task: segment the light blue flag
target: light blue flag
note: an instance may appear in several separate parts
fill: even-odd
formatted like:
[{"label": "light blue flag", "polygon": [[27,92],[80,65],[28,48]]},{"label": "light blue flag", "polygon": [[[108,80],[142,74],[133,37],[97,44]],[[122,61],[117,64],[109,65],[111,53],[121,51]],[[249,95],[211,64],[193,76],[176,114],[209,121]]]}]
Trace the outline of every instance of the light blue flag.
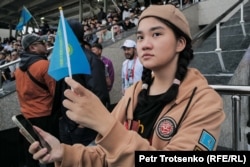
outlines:
[{"label": "light blue flag", "polygon": [[23,7],[19,21],[18,25],[16,26],[16,30],[22,30],[24,25],[32,18],[32,16],[28,10],[24,5]]},{"label": "light blue flag", "polygon": [[[67,21],[68,20],[62,19],[60,16],[59,25],[57,31],[55,42],[52,53],[51,52],[50,66],[49,64],[48,74],[52,77],[57,81],[67,76],[69,76],[69,71],[68,67],[72,67],[71,68],[72,75],[73,74],[89,74],[91,73],[90,68],[90,66],[85,54],[80,45],[78,41],[78,40],[74,34]],[[65,41],[63,31],[63,24],[62,20],[63,21],[65,22],[65,26],[67,38],[68,39],[68,43],[66,46]],[[67,45],[68,47],[69,54],[70,66],[69,66],[67,60],[66,47]]]}]

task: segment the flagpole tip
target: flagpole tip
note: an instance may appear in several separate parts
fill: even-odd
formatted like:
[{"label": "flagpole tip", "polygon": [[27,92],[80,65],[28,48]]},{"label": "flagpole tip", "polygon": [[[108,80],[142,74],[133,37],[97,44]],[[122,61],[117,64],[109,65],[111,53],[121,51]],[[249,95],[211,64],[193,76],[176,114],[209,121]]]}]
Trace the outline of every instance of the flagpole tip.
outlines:
[{"label": "flagpole tip", "polygon": [[59,10],[62,10],[62,7],[59,7]]}]

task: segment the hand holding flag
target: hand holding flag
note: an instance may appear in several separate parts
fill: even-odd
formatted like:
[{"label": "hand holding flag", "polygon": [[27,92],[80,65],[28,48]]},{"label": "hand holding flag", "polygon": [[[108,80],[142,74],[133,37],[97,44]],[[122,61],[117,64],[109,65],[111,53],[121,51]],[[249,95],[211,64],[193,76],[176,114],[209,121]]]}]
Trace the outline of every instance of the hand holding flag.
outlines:
[{"label": "hand holding flag", "polygon": [[60,9],[60,18],[56,36],[54,47],[52,51],[49,68],[48,73],[53,78],[58,81],[59,80],[67,76],[71,76],[73,74],[90,74],[90,66],[85,54],[82,49],[75,35],[70,27],[68,23],[64,18],[62,11],[62,9]]}]

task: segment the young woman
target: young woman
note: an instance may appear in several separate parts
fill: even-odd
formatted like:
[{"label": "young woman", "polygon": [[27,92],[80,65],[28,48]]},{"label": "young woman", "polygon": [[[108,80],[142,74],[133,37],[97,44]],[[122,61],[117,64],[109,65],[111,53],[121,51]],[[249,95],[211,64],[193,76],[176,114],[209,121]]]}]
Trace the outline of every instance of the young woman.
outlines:
[{"label": "young woman", "polygon": [[38,150],[38,141],[32,144],[29,150],[33,157],[43,163],[54,162],[58,165],[65,166],[134,166],[134,150],[216,150],[218,142],[221,125],[225,117],[223,110],[222,99],[208,84],[206,80],[198,70],[189,68],[188,67],[190,61],[193,57],[193,52],[191,46],[191,36],[189,26],[187,21],[183,14],[178,9],[171,5],[151,5],[140,16],[137,34],[137,49],[140,60],[144,67],[142,81],[136,83],[130,87],[115,108],[111,115],[98,99],[95,95],[70,78],[64,79],[73,90],[69,89],[65,91],[65,95],[68,99],[62,103],[68,109],[67,113],[68,117],[83,126],[96,130],[99,134],[96,139],[97,146],[87,147],[77,144],[72,146],[60,144],[58,140],[49,134],[38,128],[37,129],[46,141],[52,146],[52,152],[47,152],[47,149]]}]

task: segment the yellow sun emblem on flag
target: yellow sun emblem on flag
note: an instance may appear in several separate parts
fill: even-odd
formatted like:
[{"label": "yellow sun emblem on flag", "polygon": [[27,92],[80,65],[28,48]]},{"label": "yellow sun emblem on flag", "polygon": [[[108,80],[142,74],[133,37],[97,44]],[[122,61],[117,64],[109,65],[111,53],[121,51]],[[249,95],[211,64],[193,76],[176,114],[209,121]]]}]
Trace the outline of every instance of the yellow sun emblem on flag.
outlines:
[{"label": "yellow sun emblem on flag", "polygon": [[69,56],[73,54],[73,48],[71,44],[68,44],[68,50]]}]

